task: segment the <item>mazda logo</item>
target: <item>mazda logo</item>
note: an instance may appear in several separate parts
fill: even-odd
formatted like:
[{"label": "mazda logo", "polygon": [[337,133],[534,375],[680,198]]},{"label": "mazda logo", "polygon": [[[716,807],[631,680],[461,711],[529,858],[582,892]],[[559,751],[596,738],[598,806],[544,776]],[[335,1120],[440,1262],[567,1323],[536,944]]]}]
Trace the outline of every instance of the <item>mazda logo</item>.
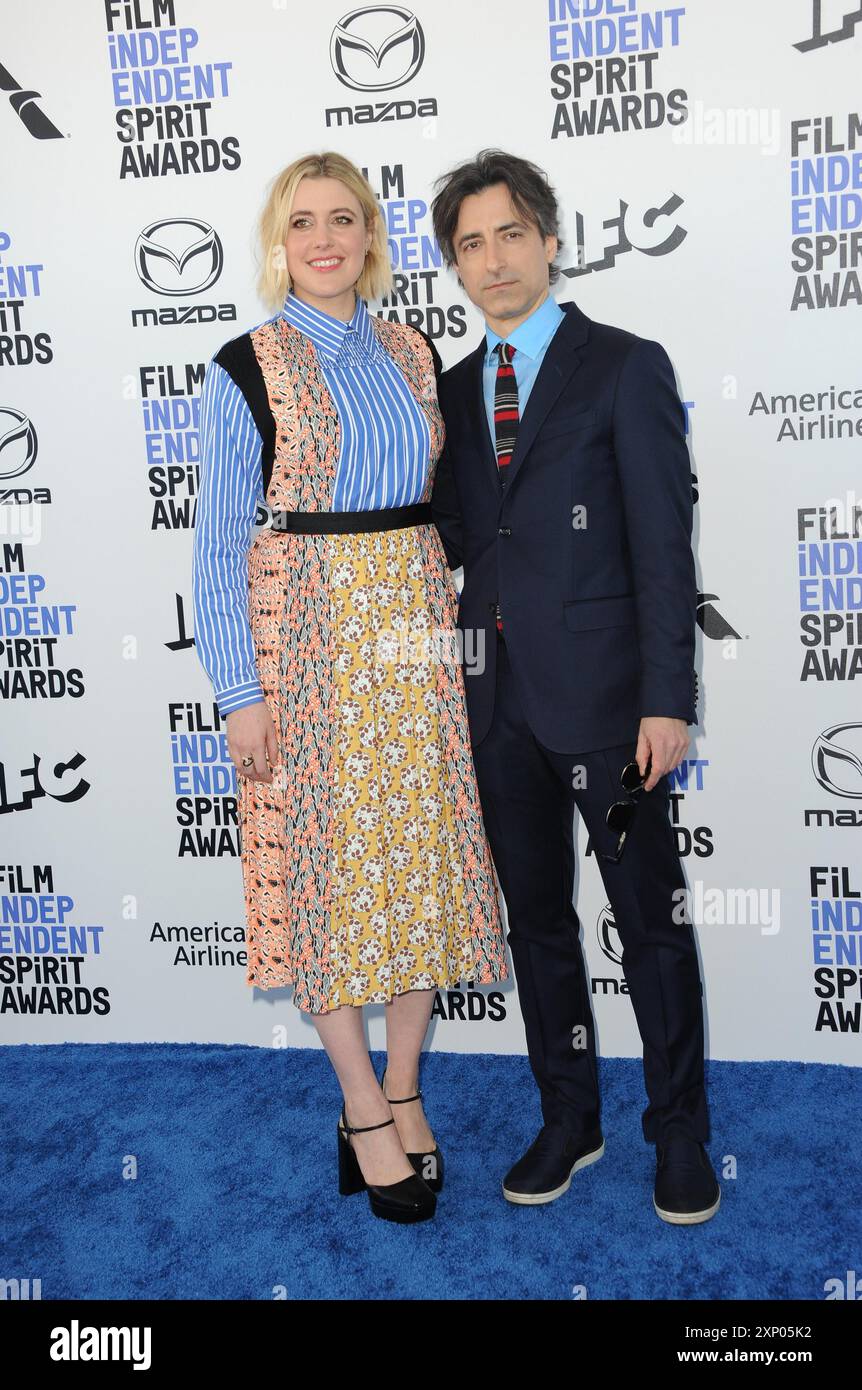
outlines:
[{"label": "mazda logo", "polygon": [[0,407],[0,478],[7,479],[21,476],[33,466],[37,453],[37,439],[33,424],[25,413],[12,407]]},{"label": "mazda logo", "polygon": [[424,60],[425,42],[422,27],[410,10],[396,5],[379,5],[359,8],[344,15],[333,29],[330,42],[330,58],[333,70],[339,81],[352,89],[362,91],[385,91],[404,85],[416,75]]},{"label": "mazda logo", "polygon": [[816,780],[823,789],[836,796],[862,800],[862,722],[857,721],[833,725],[819,735],[812,749],[812,767]]},{"label": "mazda logo", "polygon": [[187,297],[205,291],[219,278],[223,265],[223,249],[218,235],[207,222],[193,218],[169,218],[156,221],[143,228],[137,240],[134,253],[135,268],[140,279],[147,288],[160,295]]}]

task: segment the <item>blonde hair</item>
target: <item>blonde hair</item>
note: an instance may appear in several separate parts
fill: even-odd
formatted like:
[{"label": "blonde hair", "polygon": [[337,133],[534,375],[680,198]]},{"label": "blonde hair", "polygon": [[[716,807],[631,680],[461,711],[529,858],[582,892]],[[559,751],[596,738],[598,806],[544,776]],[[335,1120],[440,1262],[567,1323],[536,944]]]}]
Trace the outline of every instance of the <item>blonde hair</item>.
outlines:
[{"label": "blonde hair", "polygon": [[299,183],[305,177],[330,177],[340,180],[357,198],[364,216],[366,230],[373,230],[373,238],[362,270],[355,286],[357,295],[366,300],[377,299],[393,289],[393,277],[384,221],[373,190],[359,169],[345,157],[332,151],[300,157],[282,170],[271,182],[268,195],[258,223],[258,240],[262,259],[257,279],[258,294],[269,308],[280,309],[292,284],[287,267],[284,243]]}]

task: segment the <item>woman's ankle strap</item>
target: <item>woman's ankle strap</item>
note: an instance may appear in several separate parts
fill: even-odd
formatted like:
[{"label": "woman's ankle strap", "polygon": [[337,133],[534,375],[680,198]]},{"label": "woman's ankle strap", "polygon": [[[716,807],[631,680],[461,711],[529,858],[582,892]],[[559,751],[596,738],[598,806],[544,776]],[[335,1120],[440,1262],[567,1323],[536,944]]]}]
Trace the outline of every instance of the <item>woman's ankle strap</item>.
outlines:
[{"label": "woman's ankle strap", "polygon": [[394,1118],[392,1117],[378,1124],[362,1127],[352,1127],[347,1125],[344,1110],[342,1110],[341,1121],[341,1125],[342,1131],[346,1134],[352,1134],[372,1131],[389,1125],[394,1123]]}]

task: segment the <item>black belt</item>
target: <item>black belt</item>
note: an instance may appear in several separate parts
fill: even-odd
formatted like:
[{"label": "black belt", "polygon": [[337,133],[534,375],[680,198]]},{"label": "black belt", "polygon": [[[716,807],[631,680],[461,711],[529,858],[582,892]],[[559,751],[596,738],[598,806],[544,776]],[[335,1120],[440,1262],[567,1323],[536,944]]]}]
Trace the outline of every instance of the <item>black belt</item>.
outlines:
[{"label": "black belt", "polygon": [[347,512],[343,511],[315,512],[273,511],[271,525],[272,530],[301,534],[331,534],[374,532],[432,523],[431,504],[427,502],[373,510]]}]

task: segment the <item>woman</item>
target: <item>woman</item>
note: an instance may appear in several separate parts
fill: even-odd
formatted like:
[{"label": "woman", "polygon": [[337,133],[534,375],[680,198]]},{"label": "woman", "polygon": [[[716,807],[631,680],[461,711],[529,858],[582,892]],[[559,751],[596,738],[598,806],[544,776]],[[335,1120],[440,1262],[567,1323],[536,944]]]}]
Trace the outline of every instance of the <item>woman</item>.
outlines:
[{"label": "woman", "polygon": [[[431,345],[419,331],[369,315],[365,301],[383,296],[393,285],[385,229],[373,191],[358,169],[342,156],[329,153],[297,159],[274,179],[259,225],[263,259],[258,288],[275,315],[222,347],[207,366],[201,400],[201,467],[193,566],[196,646],[226,723],[228,747],[236,769],[248,945],[247,983],[266,989],[293,983],[295,1004],[311,1016],[341,1084],[344,1104],[338,1126],[340,1192],[367,1190],[374,1214],[407,1222],[432,1217],[442,1180],[442,1157],[426,1121],[417,1085],[419,1057],[436,991],[466,980],[487,983],[508,978],[498,900],[473,769],[461,668],[454,650],[457,596],[428,504],[444,436]],[[364,1041],[362,1005],[386,1004],[387,1069],[379,1085]],[[273,517],[249,545],[257,504],[265,498]]]}]

